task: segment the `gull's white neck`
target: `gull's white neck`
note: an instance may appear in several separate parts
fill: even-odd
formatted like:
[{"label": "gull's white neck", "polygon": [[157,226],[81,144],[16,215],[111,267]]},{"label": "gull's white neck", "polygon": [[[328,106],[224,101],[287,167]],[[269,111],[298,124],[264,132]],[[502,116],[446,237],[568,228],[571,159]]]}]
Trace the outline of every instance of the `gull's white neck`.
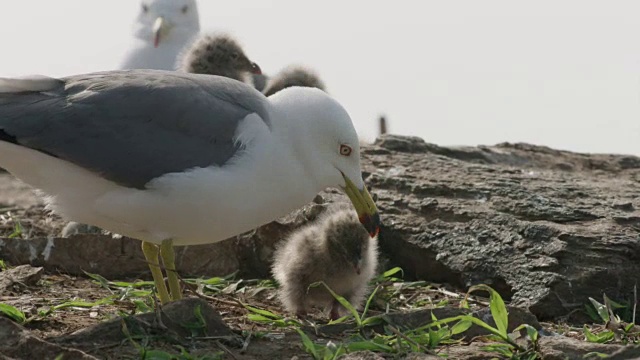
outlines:
[{"label": "gull's white neck", "polygon": [[190,42],[197,32],[191,34],[171,34],[176,36],[160,42],[157,49],[149,38],[144,40],[135,38],[132,46],[120,66],[121,69],[146,69],[169,70],[175,70],[177,57]]}]

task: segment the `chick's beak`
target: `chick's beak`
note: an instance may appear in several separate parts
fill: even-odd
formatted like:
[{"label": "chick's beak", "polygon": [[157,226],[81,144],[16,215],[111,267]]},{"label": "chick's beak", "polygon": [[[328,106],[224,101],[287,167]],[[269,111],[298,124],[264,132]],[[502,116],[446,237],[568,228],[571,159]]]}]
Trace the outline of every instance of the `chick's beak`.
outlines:
[{"label": "chick's beak", "polygon": [[251,62],[251,72],[254,74],[258,75],[262,75],[262,73],[261,69],[257,63]]},{"label": "chick's beak", "polygon": [[343,174],[346,186],[345,186],[344,191],[351,201],[355,209],[360,221],[371,237],[375,237],[379,232],[381,222],[377,208],[370,194],[365,186],[360,190],[348,177]]},{"label": "chick's beak", "polygon": [[165,32],[167,27],[166,22],[163,17],[158,17],[155,21],[153,26],[152,28],[154,39],[154,47],[157,48],[161,39],[161,38]]}]

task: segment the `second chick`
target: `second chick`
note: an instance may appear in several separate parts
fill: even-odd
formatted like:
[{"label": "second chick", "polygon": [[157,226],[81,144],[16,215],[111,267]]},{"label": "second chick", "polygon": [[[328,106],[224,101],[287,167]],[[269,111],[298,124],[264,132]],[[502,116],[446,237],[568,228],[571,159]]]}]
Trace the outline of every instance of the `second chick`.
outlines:
[{"label": "second chick", "polygon": [[347,312],[323,286],[309,287],[313,283],[323,281],[336,293],[344,297],[356,308],[360,308],[368,291],[368,283],[375,275],[378,259],[377,237],[371,238],[359,221],[354,210],[340,207],[331,210],[317,221],[293,233],[279,245],[274,255],[273,274],[280,285],[278,297],[288,311],[303,317],[314,305],[325,309],[330,308],[330,318],[335,320]]},{"label": "second chick", "polygon": [[177,64],[177,71],[199,74],[217,75],[230,78],[247,83],[251,83],[251,74],[262,75],[260,67],[249,59],[238,42],[229,35],[222,33],[201,35],[191,46],[186,48],[179,56]]}]

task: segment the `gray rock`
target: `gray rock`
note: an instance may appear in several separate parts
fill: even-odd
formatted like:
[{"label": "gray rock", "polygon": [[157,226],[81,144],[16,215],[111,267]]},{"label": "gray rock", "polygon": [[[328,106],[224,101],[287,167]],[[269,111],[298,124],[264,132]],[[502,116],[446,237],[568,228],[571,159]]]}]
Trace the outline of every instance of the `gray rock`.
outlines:
[{"label": "gray rock", "polygon": [[[539,343],[543,360],[580,360],[585,359],[585,355],[589,353],[594,352],[610,355],[625,349],[623,345],[603,344],[591,343],[567,337],[559,336],[554,336],[550,337],[541,337]],[[597,359],[600,357],[594,356],[589,359]],[[627,357],[623,359],[633,359],[633,357]]]},{"label": "gray rock", "polygon": [[123,331],[123,321],[126,325],[127,329],[131,336],[161,335],[173,341],[180,341],[180,339],[193,336],[225,339],[232,342],[235,340],[242,344],[242,339],[236,339],[236,335],[229,329],[215,309],[204,300],[195,298],[188,298],[165,305],[160,312],[161,322],[158,321],[158,315],[154,312],[110,320],[78,331],[72,334],[50,339],[54,343],[90,351],[100,344],[108,344],[122,342],[128,338]]},{"label": "gray rock", "polygon": [[98,359],[79,350],[58,345],[45,341],[29,334],[29,332],[21,326],[8,319],[0,317],[0,359],[51,359],[61,355],[64,360],[96,360]]},{"label": "gray rock", "polygon": [[[612,299],[630,299],[634,284],[640,280],[640,224],[636,219],[640,214],[631,210],[640,206],[640,169],[633,157],[610,155],[586,155],[523,144],[502,144],[492,147],[443,148],[415,138],[386,135],[362,152],[367,181],[377,196],[384,226],[380,234],[381,249],[395,264],[401,266],[409,277],[453,284],[465,289],[474,284],[484,283],[492,286],[515,305],[526,306],[540,319],[555,318],[584,307],[590,296],[601,300],[603,291]],[[628,204],[621,209],[614,204]]]},{"label": "gray rock", "polygon": [[384,360],[385,358],[375,353],[368,351],[359,351],[357,352],[356,352],[344,355],[339,358],[341,360]]},{"label": "gray rock", "polygon": [[40,280],[44,271],[42,267],[33,267],[29,265],[20,265],[0,272],[0,294],[6,294],[11,291],[14,286],[33,286]]}]

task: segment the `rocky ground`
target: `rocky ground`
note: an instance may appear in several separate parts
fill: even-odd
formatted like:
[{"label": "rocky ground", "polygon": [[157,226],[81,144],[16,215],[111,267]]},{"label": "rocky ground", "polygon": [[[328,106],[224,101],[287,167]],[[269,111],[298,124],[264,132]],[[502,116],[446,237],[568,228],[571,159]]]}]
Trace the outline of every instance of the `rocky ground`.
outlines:
[{"label": "rocky ground", "polygon": [[[523,359],[578,359],[599,354],[613,355],[611,359],[640,358],[638,328],[632,325],[638,300],[634,290],[640,276],[640,158],[631,156],[578,154],[524,144],[501,144],[489,147],[443,148],[412,137],[385,136],[363,150],[364,176],[378,202],[384,224],[380,237],[384,270],[400,266],[404,271],[376,279],[378,289],[366,318],[374,319],[359,326],[352,321],[326,326],[323,314],[316,314],[302,323],[288,317],[274,298],[275,286],[269,279],[269,265],[274,245],[284,234],[315,218],[332,202],[345,200],[338,192],[325,192],[299,211],[250,232],[218,244],[177,248],[177,264],[189,298],[156,312],[139,241],[99,234],[58,237],[66,222],[46,212],[28,187],[6,174],[0,176],[0,259],[5,260],[0,277],[0,304],[5,304],[5,317],[0,317],[0,353],[6,358],[53,358],[62,353],[64,359],[123,358],[174,359],[267,359],[314,358],[332,359],[346,351],[345,359],[369,359],[392,358],[425,359],[441,354],[454,359],[508,358],[497,348],[506,347]],[[436,318],[441,320],[468,313],[493,325],[487,292],[476,292],[464,302],[465,291],[476,284],[488,284],[509,304],[509,331],[525,323],[536,329],[540,339],[531,343],[523,336],[511,344],[496,338],[476,326],[455,335],[454,322],[439,328],[425,326]],[[308,336],[313,346],[305,346],[298,329]],[[611,317],[608,308],[620,318]]]}]

